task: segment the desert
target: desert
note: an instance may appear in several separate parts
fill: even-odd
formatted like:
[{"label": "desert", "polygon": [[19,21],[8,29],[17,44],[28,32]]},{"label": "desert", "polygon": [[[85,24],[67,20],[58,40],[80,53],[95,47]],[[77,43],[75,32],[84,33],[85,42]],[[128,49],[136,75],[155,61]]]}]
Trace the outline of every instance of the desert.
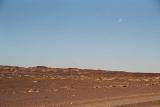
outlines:
[{"label": "desert", "polygon": [[160,107],[160,73],[136,73],[120,71],[95,70],[89,69],[67,68],[51,68],[43,66],[30,67],[26,68],[25,67],[9,66],[5,66],[1,65],[0,68],[0,107]]}]

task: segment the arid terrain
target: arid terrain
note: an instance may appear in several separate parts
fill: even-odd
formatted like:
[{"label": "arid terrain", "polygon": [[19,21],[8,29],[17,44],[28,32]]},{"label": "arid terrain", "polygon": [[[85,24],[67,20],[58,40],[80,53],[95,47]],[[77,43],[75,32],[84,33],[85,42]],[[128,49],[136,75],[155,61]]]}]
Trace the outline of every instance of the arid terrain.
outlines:
[{"label": "arid terrain", "polygon": [[0,66],[0,107],[160,107],[160,73],[133,73],[118,71],[93,70],[88,69],[66,68],[50,68],[42,66],[32,67],[26,68],[22,67],[8,66]]}]

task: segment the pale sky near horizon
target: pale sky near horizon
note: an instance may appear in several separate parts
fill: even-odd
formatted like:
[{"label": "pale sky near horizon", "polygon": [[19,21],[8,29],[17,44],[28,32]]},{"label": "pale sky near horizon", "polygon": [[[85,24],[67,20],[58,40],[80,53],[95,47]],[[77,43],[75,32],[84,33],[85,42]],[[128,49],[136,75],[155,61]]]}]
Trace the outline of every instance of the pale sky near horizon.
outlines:
[{"label": "pale sky near horizon", "polygon": [[67,67],[90,68],[95,69],[118,70],[122,70],[136,72],[160,72],[160,2],[157,0],[0,0],[0,65],[34,66],[39,65],[54,67]]}]

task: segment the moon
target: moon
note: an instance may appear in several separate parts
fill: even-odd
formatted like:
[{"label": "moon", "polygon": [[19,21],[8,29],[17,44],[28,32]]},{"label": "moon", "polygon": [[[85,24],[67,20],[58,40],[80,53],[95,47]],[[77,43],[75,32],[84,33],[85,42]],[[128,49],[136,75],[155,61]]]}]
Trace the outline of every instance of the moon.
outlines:
[{"label": "moon", "polygon": [[120,17],[118,20],[118,23],[122,23],[123,21],[122,17],[121,19]]}]

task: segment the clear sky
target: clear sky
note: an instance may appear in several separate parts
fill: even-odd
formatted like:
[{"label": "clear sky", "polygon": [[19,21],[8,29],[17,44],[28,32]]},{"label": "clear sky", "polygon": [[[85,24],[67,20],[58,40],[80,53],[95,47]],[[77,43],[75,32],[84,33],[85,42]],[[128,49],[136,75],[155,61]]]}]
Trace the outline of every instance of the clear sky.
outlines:
[{"label": "clear sky", "polygon": [[7,65],[30,66],[43,65],[53,67],[69,67],[90,68],[99,69],[122,70],[137,72],[160,72],[160,2],[157,0],[0,0],[0,65]]}]

